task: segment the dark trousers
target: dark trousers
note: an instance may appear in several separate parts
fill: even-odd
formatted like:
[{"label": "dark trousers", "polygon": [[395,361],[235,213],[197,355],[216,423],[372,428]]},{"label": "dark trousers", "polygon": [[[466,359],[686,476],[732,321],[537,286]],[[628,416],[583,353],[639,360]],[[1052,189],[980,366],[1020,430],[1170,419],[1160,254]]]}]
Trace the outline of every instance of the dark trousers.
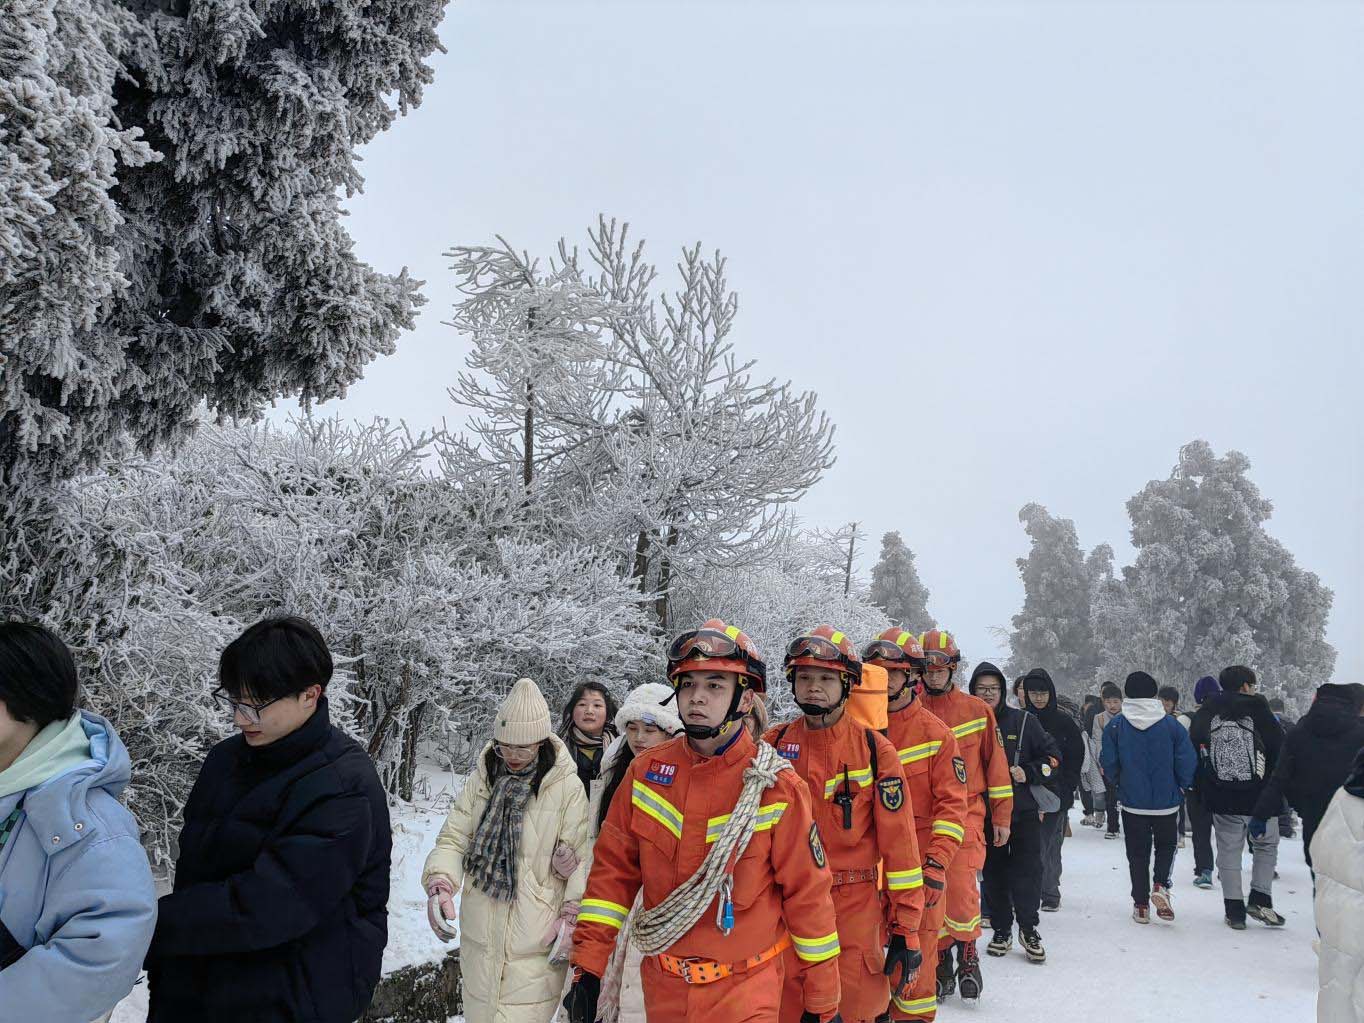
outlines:
[{"label": "dark trousers", "polygon": [[1116,834],[1119,830],[1119,806],[1118,795],[1116,787],[1105,781],[1105,796],[1107,820],[1107,832]]},{"label": "dark trousers", "polygon": [[992,845],[991,830],[987,825],[986,836],[989,843],[983,874],[983,885],[989,908],[992,929],[1011,934],[1015,917],[1021,928],[1034,929],[1038,926],[1042,869],[1041,852],[1041,825],[1036,810],[1019,812],[1013,818],[1009,843],[999,847]]},{"label": "dark trousers", "polygon": [[1205,808],[1198,794],[1195,790],[1186,797],[1186,804],[1194,852],[1194,870],[1196,874],[1214,870],[1214,856],[1212,844],[1213,814]]},{"label": "dark trousers", "polygon": [[[1153,876],[1156,883],[1169,887],[1177,843],[1177,813],[1158,815],[1145,815],[1122,811],[1126,851],[1131,879],[1131,892],[1134,905],[1148,905]],[[1152,870],[1152,849],[1154,843],[1154,874]]]},{"label": "dark trousers", "polygon": [[1044,903],[1056,905],[1060,902],[1060,881],[1062,873],[1062,851],[1068,814],[1067,810],[1060,810],[1046,815],[1040,825],[1042,869],[1040,895]]},{"label": "dark trousers", "polygon": [[1187,800],[1181,799],[1178,817],[1178,833],[1181,837],[1187,835],[1189,830],[1189,822],[1187,808]]},{"label": "dark trousers", "polygon": [[1094,813],[1095,808],[1092,793],[1082,785],[1079,790],[1081,804],[1083,810],[1086,815]]}]

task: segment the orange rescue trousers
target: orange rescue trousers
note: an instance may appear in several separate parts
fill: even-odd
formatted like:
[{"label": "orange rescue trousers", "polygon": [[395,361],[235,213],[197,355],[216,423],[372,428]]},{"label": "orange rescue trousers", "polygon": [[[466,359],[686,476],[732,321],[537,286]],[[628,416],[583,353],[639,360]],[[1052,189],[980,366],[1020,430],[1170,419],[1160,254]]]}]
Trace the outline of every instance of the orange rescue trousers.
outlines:
[{"label": "orange rescue trousers", "polygon": [[945,895],[933,909],[925,906],[919,935],[920,947],[923,958],[919,973],[911,992],[904,997],[893,996],[890,1008],[893,1019],[901,1021],[934,1021],[937,1006],[936,991],[936,972],[939,955],[938,940],[946,909],[947,900]]},{"label": "orange rescue trousers", "polygon": [[946,906],[938,944],[940,949],[948,947],[955,941],[972,941],[981,936],[980,896],[977,873],[984,867],[986,850],[984,832],[984,802],[977,797],[968,809],[963,846],[949,866],[946,877],[946,890],[940,906]]},{"label": "orange rescue trousers", "polygon": [[648,1023],[778,1023],[782,994],[785,957],[778,957],[752,970],[710,983],[692,984],[663,970],[655,956],[643,958],[641,973]]},{"label": "orange rescue trousers", "polygon": [[[884,950],[888,940],[883,894],[872,880],[834,886],[832,892],[841,950],[838,960],[841,989],[839,1011],[845,1023],[869,1023],[885,1013],[891,995],[890,980],[883,973],[885,961]],[[793,953],[789,951],[785,955],[786,978],[781,1003],[780,1023],[798,1023],[804,1007],[801,978],[796,969]]]}]

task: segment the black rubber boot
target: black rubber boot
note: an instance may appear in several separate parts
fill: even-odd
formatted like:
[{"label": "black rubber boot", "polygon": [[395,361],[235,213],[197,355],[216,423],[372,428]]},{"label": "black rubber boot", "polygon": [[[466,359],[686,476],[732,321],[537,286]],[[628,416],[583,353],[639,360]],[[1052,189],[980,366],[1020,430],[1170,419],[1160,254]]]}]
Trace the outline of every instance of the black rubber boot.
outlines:
[{"label": "black rubber boot", "polygon": [[939,1003],[945,1002],[956,990],[956,975],[953,960],[953,951],[960,943],[955,943],[940,951],[936,972],[937,996]]},{"label": "black rubber boot", "polygon": [[959,943],[958,983],[962,999],[970,1004],[977,1001],[983,989],[983,981],[975,941]]}]

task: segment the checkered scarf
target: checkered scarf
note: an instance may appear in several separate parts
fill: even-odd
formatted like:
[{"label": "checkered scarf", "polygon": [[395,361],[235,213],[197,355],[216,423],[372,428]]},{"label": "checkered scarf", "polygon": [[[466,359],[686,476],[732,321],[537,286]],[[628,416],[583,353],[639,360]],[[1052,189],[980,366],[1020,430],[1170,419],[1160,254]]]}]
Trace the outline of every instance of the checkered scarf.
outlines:
[{"label": "checkered scarf", "polygon": [[488,801],[464,857],[466,875],[470,883],[495,900],[511,902],[515,897],[517,882],[517,868],[525,808],[530,797],[530,784],[535,769],[533,764],[528,770],[515,775],[503,768],[494,781]]}]

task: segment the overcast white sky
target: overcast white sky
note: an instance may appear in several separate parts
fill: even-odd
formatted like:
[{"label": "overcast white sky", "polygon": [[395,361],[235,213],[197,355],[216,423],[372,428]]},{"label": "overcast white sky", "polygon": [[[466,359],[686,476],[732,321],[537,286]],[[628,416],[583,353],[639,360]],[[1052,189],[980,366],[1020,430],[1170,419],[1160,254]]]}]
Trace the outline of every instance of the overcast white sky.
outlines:
[{"label": "overcast white sky", "polygon": [[[988,627],[1007,624],[1023,597],[1013,559],[1027,550],[1016,511],[1031,499],[1076,522],[1083,545],[1113,542],[1121,563],[1131,558],[1124,502],[1150,478],[1167,476],[1182,443],[1197,437],[1244,451],[1276,512],[1268,528],[1337,593],[1329,636],[1339,651],[1338,681],[1364,681],[1364,440],[1359,413],[1364,371],[1361,283],[1364,278],[1364,5],[1357,3],[1101,3],[729,2],[457,0],[448,8],[434,83],[421,106],[365,151],[366,193],[349,203],[360,256],[386,271],[409,265],[430,297],[416,330],[327,413],[402,418],[418,428],[460,418],[445,397],[467,347],[442,321],[455,298],[442,250],[503,234],[517,246],[545,252],[561,234],[580,238],[599,211],[629,220],[664,267],[683,242],[723,249],[742,302],[736,344],[766,372],[817,392],[837,427],[838,465],[799,508],[810,525],[860,520],[873,536],[898,528],[917,554],[933,612],[957,633],[970,660],[1002,656]],[[859,483],[893,451],[918,452],[926,485],[872,493]]]}]

